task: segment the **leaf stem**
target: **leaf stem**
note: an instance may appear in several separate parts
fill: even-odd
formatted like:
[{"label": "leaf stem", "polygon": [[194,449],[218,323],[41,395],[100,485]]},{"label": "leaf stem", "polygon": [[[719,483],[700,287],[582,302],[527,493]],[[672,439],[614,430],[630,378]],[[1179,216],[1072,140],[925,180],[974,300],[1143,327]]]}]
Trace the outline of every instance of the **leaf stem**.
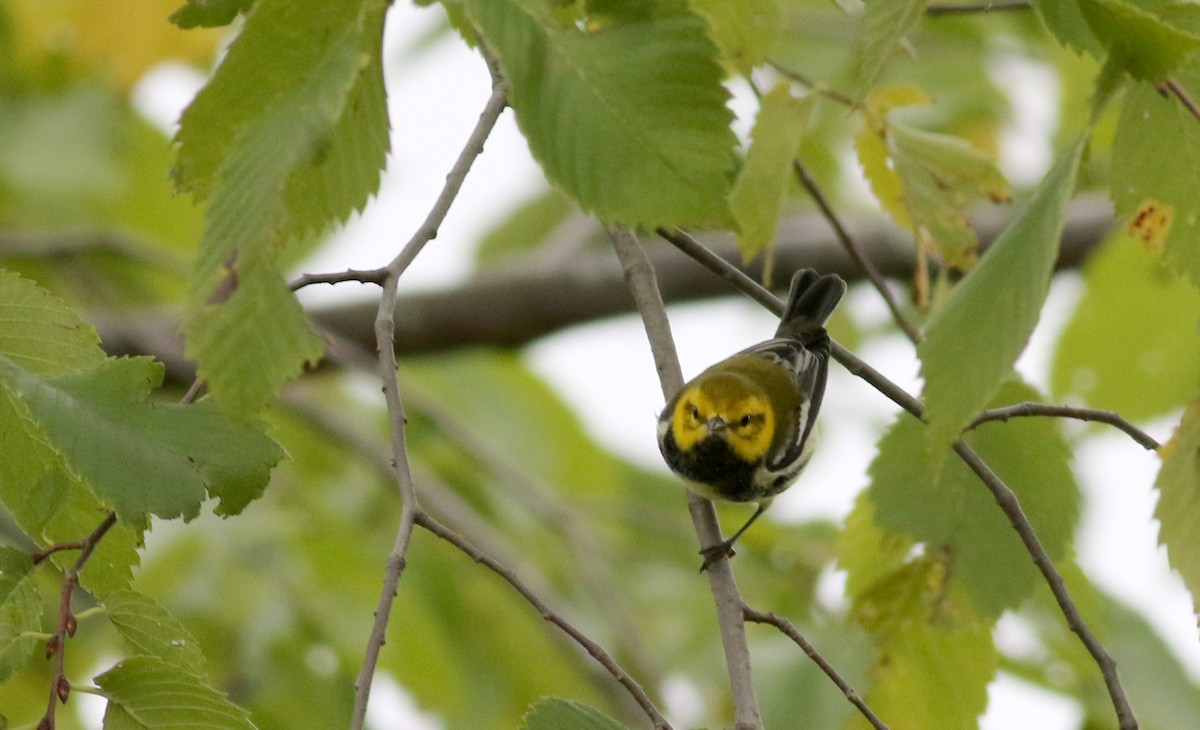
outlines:
[{"label": "leaf stem", "polygon": [[1103,423],[1113,426],[1124,432],[1145,449],[1153,451],[1161,447],[1158,441],[1113,411],[1029,402],[1024,402],[1009,406],[987,410],[981,413],[968,425],[967,430],[973,429],[985,422],[994,421],[1004,421],[1016,417],[1057,417]]},{"label": "leaf stem", "polygon": [[793,168],[797,179],[813,199],[821,213],[829,223],[842,247],[869,280],[880,295],[891,313],[894,320],[912,343],[917,344],[921,339],[920,333],[904,314],[895,298],[878,270],[870,259],[864,255],[856,242],[842,222],[813,176],[798,157],[793,162]]},{"label": "leaf stem", "polygon": [[1200,107],[1196,102],[1176,80],[1168,77],[1159,84],[1159,91],[1165,95],[1169,94],[1175,96],[1183,105],[1194,118],[1200,121]]},{"label": "leaf stem", "polygon": [[857,692],[841,676],[836,670],[817,650],[790,621],[771,612],[756,610],[748,606],[743,606],[745,621],[772,625],[799,646],[842,692],[876,730],[888,730],[888,726],[879,719]]},{"label": "leaf stem", "polygon": [[661,714],[642,688],[616,661],[602,646],[592,640],[562,616],[553,610],[520,580],[515,573],[484,552],[479,550],[466,539],[438,522],[425,511],[417,513],[417,524],[456,548],[503,579],[537,610],[543,619],[555,625],[570,637],[612,675],[637,703],[651,720],[656,730],[671,730],[671,726]]}]

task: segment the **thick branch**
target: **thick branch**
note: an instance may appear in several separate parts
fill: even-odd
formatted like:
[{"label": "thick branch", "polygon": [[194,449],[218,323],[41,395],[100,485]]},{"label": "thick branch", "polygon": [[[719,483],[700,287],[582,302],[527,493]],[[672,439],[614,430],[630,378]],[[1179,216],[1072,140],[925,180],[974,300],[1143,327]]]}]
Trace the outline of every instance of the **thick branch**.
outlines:
[{"label": "thick branch", "polygon": [[[401,356],[474,346],[518,347],[564,328],[634,311],[620,268],[605,249],[573,255],[550,266],[528,264],[491,271],[446,290],[398,295],[395,309],[396,351]],[[88,320],[97,326],[109,354],[153,354],[166,363],[171,377],[191,383],[192,369],[185,359],[177,322],[172,315],[143,313],[137,316],[89,314]],[[776,243],[776,267],[784,271],[810,266],[824,273],[836,273],[852,283],[864,277],[822,215],[809,214],[784,221]],[[909,280],[915,264],[909,235],[877,218],[843,219],[844,228],[883,277]],[[662,299],[669,304],[729,295],[729,288],[668,246],[643,241],[648,258],[657,271]],[[1076,269],[1112,226],[1111,205],[1102,197],[1077,200],[1069,209],[1057,264],[1060,269]],[[310,312],[317,326],[372,351],[375,346],[374,322],[377,300],[313,306]],[[721,233],[699,235],[698,240],[735,268],[741,261],[732,236]],[[986,248],[1008,221],[1008,212],[991,211],[974,219],[982,247]],[[743,270],[753,279],[761,273],[760,263]]]}]

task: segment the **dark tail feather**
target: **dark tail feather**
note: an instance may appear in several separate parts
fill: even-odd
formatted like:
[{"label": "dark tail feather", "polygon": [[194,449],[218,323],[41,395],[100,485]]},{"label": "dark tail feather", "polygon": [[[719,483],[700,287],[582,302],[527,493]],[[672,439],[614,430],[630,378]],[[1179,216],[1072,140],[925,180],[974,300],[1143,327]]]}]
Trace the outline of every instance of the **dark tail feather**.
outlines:
[{"label": "dark tail feather", "polygon": [[799,270],[794,276],[786,307],[775,336],[796,338],[806,342],[815,335],[819,338],[823,333],[823,327],[847,289],[846,283],[836,274],[819,275],[811,269]]}]

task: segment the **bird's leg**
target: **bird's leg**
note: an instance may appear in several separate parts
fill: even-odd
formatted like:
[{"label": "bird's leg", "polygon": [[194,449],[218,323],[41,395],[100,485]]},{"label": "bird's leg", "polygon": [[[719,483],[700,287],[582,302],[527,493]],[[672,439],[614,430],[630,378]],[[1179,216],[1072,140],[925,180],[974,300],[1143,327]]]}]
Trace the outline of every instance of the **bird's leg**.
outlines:
[{"label": "bird's leg", "polygon": [[769,501],[760,502],[756,511],[741,528],[736,531],[730,538],[720,543],[701,549],[700,554],[705,557],[699,572],[704,572],[714,563],[724,558],[732,557],[735,553],[733,546],[736,541],[759,517],[767,508]]}]

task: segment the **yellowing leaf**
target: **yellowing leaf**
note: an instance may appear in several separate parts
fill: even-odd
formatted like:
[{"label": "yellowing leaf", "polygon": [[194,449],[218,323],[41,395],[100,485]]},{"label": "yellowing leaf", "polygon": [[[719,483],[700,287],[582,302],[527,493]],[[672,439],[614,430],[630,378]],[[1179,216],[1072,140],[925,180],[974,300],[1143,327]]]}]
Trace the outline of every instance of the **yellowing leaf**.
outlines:
[{"label": "yellowing leaf", "polygon": [[1126,231],[1129,236],[1139,239],[1147,250],[1161,253],[1165,247],[1165,242],[1169,234],[1174,218],[1174,207],[1149,198],[1141,204],[1126,227]]},{"label": "yellowing leaf", "polygon": [[[1124,100],[1113,146],[1112,196],[1118,215],[1129,221],[1130,233],[1152,247],[1161,248],[1166,262],[1175,271],[1187,275],[1196,286],[1200,286],[1200,221],[1200,166],[1179,163],[1200,155],[1200,124],[1177,100],[1164,98],[1151,84],[1139,83],[1129,90]],[[1200,88],[1200,57],[1192,57],[1178,70],[1179,82],[1193,89]]]},{"label": "yellowing leaf", "polygon": [[1200,339],[1195,332],[1200,313],[1200,292],[1185,279],[1165,271],[1159,258],[1128,238],[1116,235],[1091,256],[1083,270],[1084,293],[1059,339],[1051,370],[1051,389],[1055,398],[1072,397],[1091,407],[1114,410],[1135,421],[1156,417],[1180,408],[1195,396],[1200,376]]},{"label": "yellowing leaf", "polygon": [[783,28],[783,14],[775,0],[740,0],[736,3],[725,0],[692,0],[691,7],[708,22],[710,34],[720,50],[722,60],[743,74],[748,74],[750,70],[766,61],[770,56]]},{"label": "yellowing leaf", "polygon": [[886,86],[875,90],[865,99],[865,105],[872,118],[881,119],[890,111],[895,108],[907,106],[927,106],[933,103],[932,97],[921,87],[907,84],[898,84]]},{"label": "yellowing leaf", "polygon": [[738,228],[738,246],[745,263],[773,244],[783,203],[793,171],[793,163],[798,150],[811,103],[792,97],[789,83],[781,82],[763,96],[746,159],[730,194],[730,209]]},{"label": "yellowing leaf", "polygon": [[876,129],[865,125],[855,138],[855,147],[859,161],[871,190],[885,211],[900,225],[906,228],[912,228],[912,223],[905,206],[905,194],[903,181],[892,165],[886,141],[886,131]]},{"label": "yellowing leaf", "polygon": [[178,61],[200,67],[210,64],[225,33],[205,30],[186,32],[165,21],[180,0],[115,0],[99,3],[88,0],[10,0],[5,6],[13,18],[18,57],[24,63],[41,63],[54,56],[65,55],[73,71],[80,74],[94,73],[107,78],[119,89],[127,92],[149,70],[165,62]]},{"label": "yellowing leaf", "polygon": [[[867,673],[871,683],[865,697],[870,708],[894,728],[974,728],[987,705],[987,687],[1000,662],[991,635],[993,622],[979,618],[958,591],[942,586],[947,569],[946,556],[924,556],[883,577],[855,601],[853,615],[876,636],[879,656]],[[870,728],[863,716],[854,715],[849,726],[855,730]],[[946,703],[947,696],[955,697],[953,702]]]},{"label": "yellowing leaf", "polygon": [[908,216],[917,233],[933,244],[945,266],[962,270],[969,270],[976,260],[977,238],[966,214],[966,207],[981,197],[997,202],[1008,201],[1011,196],[1009,185],[990,157],[959,138],[925,131],[894,123],[888,127],[889,151],[896,171],[903,184]]}]

